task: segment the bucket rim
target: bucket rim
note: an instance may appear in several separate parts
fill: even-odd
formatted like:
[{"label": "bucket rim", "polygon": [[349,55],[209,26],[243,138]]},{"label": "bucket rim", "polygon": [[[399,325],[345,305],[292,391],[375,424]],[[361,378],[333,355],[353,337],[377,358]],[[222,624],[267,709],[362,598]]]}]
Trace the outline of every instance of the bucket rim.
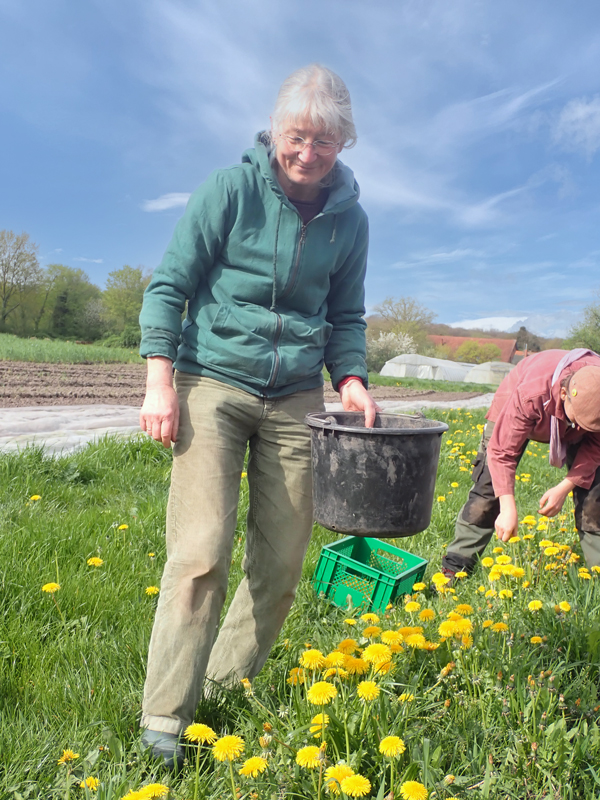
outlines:
[{"label": "bucket rim", "polygon": [[336,414],[352,415],[357,418],[364,415],[360,412],[310,412],[305,416],[304,421],[310,428],[345,432],[365,435],[390,435],[394,436],[405,435],[423,435],[442,434],[449,430],[449,426],[443,422],[428,419],[418,414],[394,414],[382,412],[377,412],[377,417],[383,417],[395,419],[402,417],[407,417],[414,420],[425,419],[434,424],[421,428],[404,428],[400,427],[372,428],[334,424],[329,421],[330,417],[336,418]]}]

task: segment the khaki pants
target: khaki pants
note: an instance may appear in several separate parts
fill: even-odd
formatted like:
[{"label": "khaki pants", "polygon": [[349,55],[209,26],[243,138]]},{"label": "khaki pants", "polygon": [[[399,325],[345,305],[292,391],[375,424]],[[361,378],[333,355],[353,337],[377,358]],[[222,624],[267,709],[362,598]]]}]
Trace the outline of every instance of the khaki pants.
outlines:
[{"label": "khaki pants", "polygon": [[[487,461],[487,448],[495,423],[487,421],[479,450],[473,466],[472,478],[474,485],[470,491],[467,502],[460,511],[455,528],[455,536],[442,561],[443,567],[456,572],[463,570],[469,573],[473,571],[494,533],[494,523],[500,511],[499,501],[495,496]],[[600,566],[600,467],[589,490],[576,487],[574,493],[575,519],[584,556],[589,566]],[[567,465],[571,466],[577,452],[578,445],[572,445],[567,452]]]},{"label": "khaki pants", "polygon": [[[182,415],[174,459],[167,515],[167,558],[149,651],[143,706],[142,726],[176,734],[193,721],[205,676],[222,683],[252,679],[261,669],[292,605],[311,533],[313,520],[310,433],[303,420],[307,412],[324,410],[322,388],[274,399],[265,399],[208,378],[178,372],[175,381]],[[249,507],[243,568],[245,573],[219,632],[219,619],[225,599],[236,525],[240,482],[248,444]]]}]

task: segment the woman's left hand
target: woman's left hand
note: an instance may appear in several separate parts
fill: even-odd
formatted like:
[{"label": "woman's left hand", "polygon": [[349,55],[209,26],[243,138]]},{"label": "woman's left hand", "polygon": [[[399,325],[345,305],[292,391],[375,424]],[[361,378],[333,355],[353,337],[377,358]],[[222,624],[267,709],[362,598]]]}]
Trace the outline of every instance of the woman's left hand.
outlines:
[{"label": "woman's left hand", "polygon": [[354,411],[363,412],[365,417],[365,427],[372,428],[375,421],[376,413],[381,410],[370,395],[360,380],[357,379],[349,381],[342,386],[340,392],[340,398],[345,411]]}]

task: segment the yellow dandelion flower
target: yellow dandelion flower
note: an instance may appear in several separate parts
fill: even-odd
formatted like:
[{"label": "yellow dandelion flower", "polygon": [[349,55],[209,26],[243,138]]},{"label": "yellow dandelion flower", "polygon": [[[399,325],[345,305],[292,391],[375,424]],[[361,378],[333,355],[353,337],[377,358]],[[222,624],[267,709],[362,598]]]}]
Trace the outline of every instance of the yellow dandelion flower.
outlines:
[{"label": "yellow dandelion flower", "polygon": [[321,651],[314,649],[310,649],[303,652],[300,659],[300,662],[303,667],[311,670],[315,670],[319,669],[325,665],[325,657]]},{"label": "yellow dandelion flower", "polygon": [[537,530],[539,531],[543,531],[548,529],[548,524],[545,522],[539,522],[539,524],[537,526]]},{"label": "yellow dandelion flower", "polygon": [[401,694],[398,698],[398,702],[404,703],[413,702],[415,698],[414,694],[413,694],[409,692],[406,692]]},{"label": "yellow dandelion flower", "polygon": [[380,752],[385,756],[389,758],[395,757],[400,755],[406,751],[406,747],[402,739],[396,736],[387,736],[382,739],[379,745]]},{"label": "yellow dandelion flower", "polygon": [[363,636],[366,638],[376,638],[381,632],[381,627],[377,626],[367,626],[363,631]]},{"label": "yellow dandelion flower", "polygon": [[44,585],[43,585],[41,590],[46,593],[53,594],[58,591],[60,590],[60,585],[57,583],[52,582]]},{"label": "yellow dandelion flower", "polygon": [[149,552],[148,555],[148,557],[152,559],[155,558],[155,553],[153,552]]},{"label": "yellow dandelion flower", "polygon": [[496,564],[503,565],[507,565],[511,563],[512,559],[510,556],[506,555],[499,555],[496,559]]},{"label": "yellow dandelion flower", "polygon": [[447,639],[453,637],[455,632],[455,620],[445,620],[439,625],[438,632],[439,636],[443,639]]},{"label": "yellow dandelion flower", "polygon": [[482,628],[485,629],[492,626],[493,622],[494,621],[487,619],[489,620],[485,620],[482,624]]},{"label": "yellow dandelion flower", "polygon": [[90,566],[98,567],[102,566],[104,562],[101,558],[97,557],[92,557],[87,560],[87,565]]},{"label": "yellow dandelion flower", "polygon": [[398,629],[399,633],[404,637],[408,636],[414,633],[423,633],[423,627],[419,626],[403,626]]},{"label": "yellow dandelion flower", "polygon": [[375,624],[379,623],[380,619],[377,615],[371,612],[368,612],[361,615],[360,618],[363,621],[368,623]]},{"label": "yellow dandelion flower", "polygon": [[333,667],[340,667],[344,665],[344,653],[338,650],[336,650],[329,653],[325,658],[325,666],[330,668]]},{"label": "yellow dandelion flower", "polygon": [[468,573],[464,571],[460,571],[456,573],[455,574],[455,578],[462,579],[466,578],[468,577]]},{"label": "yellow dandelion flower", "polygon": [[437,587],[441,586],[445,586],[449,581],[448,577],[441,572],[438,572],[433,574],[431,579],[434,584]]},{"label": "yellow dandelion flower", "polygon": [[414,633],[405,637],[405,642],[409,647],[414,648],[420,649],[424,647],[426,643],[426,640],[423,634],[418,633]]},{"label": "yellow dandelion flower", "polygon": [[422,582],[418,582],[413,585],[413,591],[417,592],[422,591],[426,589],[426,584]]},{"label": "yellow dandelion flower", "polygon": [[30,502],[36,502],[40,500],[41,498],[41,496],[37,494],[34,494],[29,498]]},{"label": "yellow dandelion flower", "polygon": [[244,741],[241,737],[234,735],[227,735],[217,740],[213,747],[213,755],[216,760],[223,762],[227,760],[232,761],[241,755],[244,750],[245,745]]},{"label": "yellow dandelion flower", "polygon": [[507,632],[509,629],[507,624],[503,622],[498,622],[493,624],[492,623],[491,629],[492,631],[497,632]]},{"label": "yellow dandelion flower", "polygon": [[382,633],[381,638],[385,644],[390,645],[398,643],[402,641],[402,635],[397,631],[387,630]]},{"label": "yellow dandelion flower", "polygon": [[461,637],[461,641],[462,649],[470,649],[473,645],[473,638],[471,634],[466,634]]},{"label": "yellow dandelion flower", "polygon": [[361,658],[350,655],[345,656],[344,666],[350,675],[361,675],[366,673],[369,669],[369,664]]},{"label": "yellow dandelion flower", "polygon": [[426,608],[422,610],[419,614],[419,619],[423,621],[430,621],[435,618],[436,615],[433,609]]},{"label": "yellow dandelion flower", "polygon": [[592,572],[596,573],[600,573],[600,566],[596,565],[593,565],[591,568]]},{"label": "yellow dandelion flower", "polygon": [[495,554],[502,554],[503,552],[503,547],[501,546],[497,546],[493,548],[492,552]]},{"label": "yellow dandelion flower", "polygon": [[454,621],[454,631],[456,636],[461,636],[469,634],[473,631],[473,624],[471,620],[467,618],[461,618],[458,620]]},{"label": "yellow dandelion flower", "polygon": [[313,734],[314,734],[314,738],[319,738],[322,734],[323,730],[329,723],[330,719],[328,715],[319,713],[311,719],[311,725],[308,730]]},{"label": "yellow dandelion flower", "polygon": [[329,791],[335,794],[340,794],[340,784],[343,779],[354,775],[352,768],[345,764],[340,764],[329,767],[325,772],[325,785],[328,790]]},{"label": "yellow dandelion flower", "polygon": [[303,668],[293,668],[290,670],[290,674],[286,682],[291,685],[297,685],[305,683],[305,676]]},{"label": "yellow dandelion flower", "polygon": [[323,673],[323,678],[326,679],[333,677],[346,678],[349,674],[345,669],[338,667],[332,667],[328,669]]},{"label": "yellow dandelion flower", "polygon": [[140,789],[140,795],[145,799],[156,798],[160,798],[166,796],[170,790],[168,786],[157,783],[152,784],[148,784]]},{"label": "yellow dandelion flower", "polygon": [[533,600],[528,603],[528,609],[533,612],[540,610],[542,608],[543,604],[540,600]]},{"label": "yellow dandelion flower", "polygon": [[492,589],[490,589],[486,591],[484,596],[488,598],[492,598],[496,596],[496,591]]},{"label": "yellow dandelion flower", "polygon": [[541,644],[543,640],[542,641],[542,637],[538,636],[533,636],[532,638],[531,636],[530,642],[533,644]]},{"label": "yellow dandelion flower", "polygon": [[559,552],[559,548],[555,546],[551,546],[544,549],[544,555],[548,556],[552,556],[558,554]]},{"label": "yellow dandelion flower", "polygon": [[255,778],[256,777],[267,769],[267,760],[264,758],[257,755],[246,760],[238,772],[242,775]]},{"label": "yellow dandelion flower", "polygon": [[580,572],[579,575],[580,578],[584,580],[591,580],[591,575],[588,573],[584,572]]},{"label": "yellow dandelion flower", "polygon": [[535,525],[537,521],[535,517],[532,515],[528,515],[523,518],[521,525],[522,524],[523,524],[531,526]]},{"label": "yellow dandelion flower", "polygon": [[371,789],[371,782],[366,778],[358,774],[354,774],[343,779],[340,784],[342,792],[351,797],[361,797],[367,795]]},{"label": "yellow dandelion flower", "polygon": [[149,596],[153,596],[159,593],[159,587],[155,586],[147,586],[145,590],[145,594]]},{"label": "yellow dandelion flower", "polygon": [[337,690],[335,686],[325,681],[318,681],[307,691],[307,698],[310,703],[314,705],[326,705],[337,696]]},{"label": "yellow dandelion flower", "polygon": [[344,620],[345,624],[347,624],[351,626],[353,626],[357,624],[357,622],[356,620],[351,618],[348,618]]},{"label": "yellow dandelion flower", "polygon": [[68,763],[75,760],[79,758],[79,754],[70,749],[64,749],[61,757],[59,758],[57,763],[60,765]]},{"label": "yellow dandelion flower", "polygon": [[306,746],[298,750],[296,757],[296,763],[303,767],[310,769],[314,769],[319,767],[321,763],[320,752],[320,747],[309,745],[311,746]]},{"label": "yellow dandelion flower", "polygon": [[99,779],[93,776],[91,776],[80,782],[79,787],[83,789],[87,788],[88,790],[93,791],[97,791],[100,783]]},{"label": "yellow dandelion flower", "polygon": [[494,565],[494,561],[495,560],[490,557],[486,557],[481,560],[481,562],[482,566],[486,568],[490,568]]},{"label": "yellow dandelion flower", "polygon": [[192,742],[202,744],[214,744],[218,737],[214,730],[205,724],[199,723],[195,723],[186,727],[184,733],[185,738]]},{"label": "yellow dandelion flower", "polygon": [[521,540],[519,536],[512,536],[514,537],[510,537],[508,541],[509,544],[514,544],[520,542]]},{"label": "yellow dandelion flower", "polygon": [[469,604],[463,603],[455,606],[455,611],[459,614],[463,615],[467,615],[473,613],[473,607]]},{"label": "yellow dandelion flower", "polygon": [[362,659],[367,662],[373,664],[388,662],[391,658],[391,650],[387,645],[380,643],[376,643],[368,646],[362,653]]},{"label": "yellow dandelion flower", "polygon": [[405,607],[405,611],[409,613],[414,613],[420,610],[421,608],[421,604],[417,602],[414,601],[406,603]]},{"label": "yellow dandelion flower", "polygon": [[444,502],[446,501],[446,497],[442,495],[441,495],[437,497],[437,502],[439,503]]},{"label": "yellow dandelion flower", "polygon": [[540,548],[544,548],[552,545],[554,543],[550,540],[547,539],[543,539],[538,543]]},{"label": "yellow dandelion flower", "polygon": [[569,603],[565,601],[563,601],[558,604],[559,609],[564,612],[567,613],[571,610],[571,607]]},{"label": "yellow dandelion flower", "polygon": [[380,688],[372,681],[361,681],[357,687],[357,696],[363,701],[369,702],[374,700],[380,695]]},{"label": "yellow dandelion flower", "polygon": [[452,488],[457,488],[459,487],[459,483],[457,482],[452,482],[451,485]]},{"label": "yellow dandelion flower", "polygon": [[499,592],[499,597],[502,599],[509,599],[513,598],[513,593],[511,590],[507,589],[501,589]]},{"label": "yellow dandelion flower", "polygon": [[535,538],[534,534],[526,534],[523,536],[523,540],[527,540],[527,541],[531,540]]},{"label": "yellow dandelion flower", "polygon": [[355,639],[350,638],[346,638],[339,643],[337,650],[344,654],[349,655],[355,652],[359,648],[358,644]]},{"label": "yellow dandelion flower", "polygon": [[126,524],[122,524],[118,526],[118,530],[126,530],[130,527]]},{"label": "yellow dandelion flower", "polygon": [[512,577],[518,579],[523,578],[525,574],[525,570],[521,567],[513,566],[512,565],[510,573]]},{"label": "yellow dandelion flower", "polygon": [[392,661],[376,664],[372,665],[374,670],[377,674],[383,674],[381,675],[387,674],[393,670],[394,666]]},{"label": "yellow dandelion flower", "polygon": [[402,784],[400,788],[400,793],[403,800],[427,800],[428,792],[424,785],[415,781],[407,781]]}]

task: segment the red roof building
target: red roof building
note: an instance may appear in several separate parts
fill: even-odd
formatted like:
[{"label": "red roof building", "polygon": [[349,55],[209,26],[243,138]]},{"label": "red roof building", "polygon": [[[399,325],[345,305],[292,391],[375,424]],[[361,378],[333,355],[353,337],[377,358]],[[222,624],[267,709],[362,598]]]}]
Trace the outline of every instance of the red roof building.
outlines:
[{"label": "red roof building", "polygon": [[516,339],[487,338],[440,335],[428,335],[426,339],[436,346],[443,346],[449,348],[452,356],[464,342],[475,342],[481,345],[492,344],[497,346],[501,352],[501,361],[508,363],[513,363],[512,360],[516,352]]}]

